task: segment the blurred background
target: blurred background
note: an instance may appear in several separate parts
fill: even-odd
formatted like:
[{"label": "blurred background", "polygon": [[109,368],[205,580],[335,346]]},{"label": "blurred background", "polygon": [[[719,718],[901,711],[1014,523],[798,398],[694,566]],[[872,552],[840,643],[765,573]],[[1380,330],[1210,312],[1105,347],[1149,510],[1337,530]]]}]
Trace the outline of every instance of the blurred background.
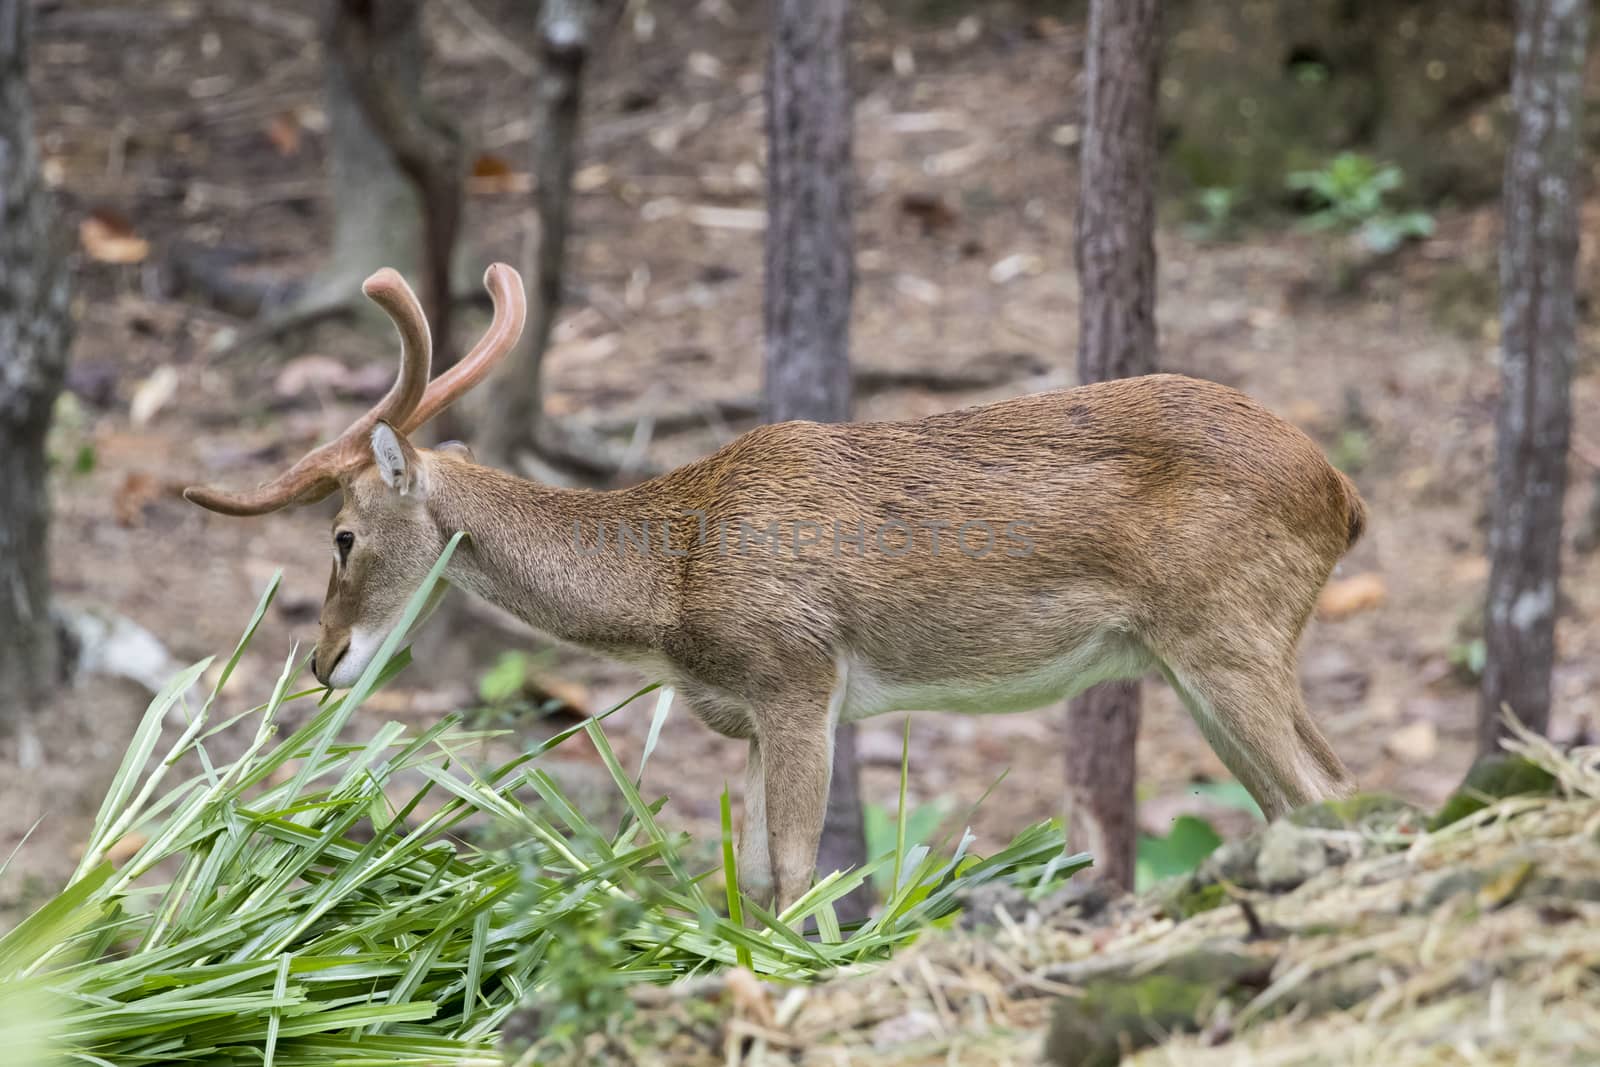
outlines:
[{"label": "blurred background", "polygon": [[[274,571],[285,584],[230,691],[263,700],[291,646],[312,640],[328,567],[327,526],[337,502],[245,521],[205,513],[178,495],[190,483],[251,487],[341,430],[389,387],[398,357],[390,327],[359,304],[359,281],[382,264],[402,269],[446,331],[440,361],[465,350],[489,318],[478,280],[486,263],[505,259],[551,293],[548,342],[437,430],[543,481],[599,487],[623,484],[706,453],[762,419],[767,4],[732,0],[634,0],[609,7],[483,0],[376,2],[37,2],[27,66],[39,176],[71,254],[63,263],[71,349],[47,438],[49,586],[61,653],[37,697],[9,690],[0,750],[0,856],[32,832],[0,894],[8,911],[62,878],[149,695],[180,665],[230,649]],[[1184,2],[1166,4],[1159,87],[1157,236],[1160,367],[1240,387],[1309,433],[1359,485],[1373,515],[1368,534],[1337,572],[1303,645],[1303,680],[1312,711],[1363,785],[1433,806],[1459,781],[1475,754],[1500,356],[1498,259],[1514,33],[1507,0]],[[860,0],[850,13],[855,291],[849,327],[855,418],[903,418],[1075,383],[1079,300],[1074,261],[1086,4]],[[610,705],[652,678],[555,648],[461,595],[418,643],[416,664],[364,707],[358,731],[470,707],[475,723],[511,730],[507,751]],[[991,717],[913,716],[909,798],[927,821],[968,818],[986,846],[1062,808],[1065,742],[1060,712]],[[1549,734],[1594,741],[1600,716],[1600,368],[1593,354],[1594,246],[1581,249],[1571,452]],[[1138,752],[1140,829],[1156,838],[1189,812],[1230,834],[1252,819],[1197,730],[1164,685],[1147,684]],[[743,745],[717,737],[681,709],[669,719],[644,781],[646,795],[670,795],[665,818],[715,847],[719,783],[742,789]],[[870,840],[896,802],[903,719],[865,722],[857,739]],[[618,803],[603,770],[568,745],[558,770],[577,799]],[[641,753],[650,716],[645,709],[610,720],[625,765]],[[1600,143],[1600,113],[1592,109],[1581,139],[1590,158]],[[580,10],[577,37],[561,35],[566,7]]]}]

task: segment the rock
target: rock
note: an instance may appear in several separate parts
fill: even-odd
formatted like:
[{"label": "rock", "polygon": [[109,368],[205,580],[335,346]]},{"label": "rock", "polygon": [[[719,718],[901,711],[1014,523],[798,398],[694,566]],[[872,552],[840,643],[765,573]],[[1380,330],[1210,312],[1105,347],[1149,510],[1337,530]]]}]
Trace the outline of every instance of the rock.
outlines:
[{"label": "rock", "polygon": [[1264,833],[1255,864],[1255,881],[1263,888],[1275,891],[1284,891],[1295,888],[1330,866],[1329,851],[1321,837],[1315,831],[1286,820],[1281,820],[1268,827]]},{"label": "rock", "polygon": [[1556,795],[1559,785],[1551,773],[1521,756],[1508,754],[1494,754],[1480,759],[1469,771],[1461,786],[1453,793],[1427,827],[1435,831],[1477,812],[1496,800],[1519,795]]},{"label": "rock", "polygon": [[1226,882],[1248,888],[1256,887],[1256,866],[1265,831],[1259,832],[1237,840],[1226,842],[1210,855],[1198,870],[1195,880],[1197,885],[1221,882]]},{"label": "rock", "polygon": [[1082,995],[1058,1000],[1045,1041],[1044,1059],[1061,1067],[1116,1067],[1125,1052],[1153,1045],[1175,1031],[1195,1031],[1203,1027],[1223,1001],[1266,986],[1274,961],[1272,957],[1203,947],[1191,953],[1162,961],[1152,969],[1134,968],[1085,982]]},{"label": "rock", "polygon": [[885,1052],[910,1043],[929,1039],[938,1036],[942,1030],[942,1025],[938,1017],[931,1012],[920,1010],[915,1010],[881,1021],[871,1030],[871,1042],[874,1049]]},{"label": "rock", "polygon": [[161,689],[182,667],[155,635],[131,619],[98,609],[58,604],[55,609],[56,626],[61,636],[71,674],[103,674],[132,680],[153,695]]},{"label": "rock", "polygon": [[1432,721],[1413,721],[1392,732],[1384,744],[1384,751],[1405,764],[1422,764],[1433,760],[1437,754],[1439,746],[1438,729]]}]

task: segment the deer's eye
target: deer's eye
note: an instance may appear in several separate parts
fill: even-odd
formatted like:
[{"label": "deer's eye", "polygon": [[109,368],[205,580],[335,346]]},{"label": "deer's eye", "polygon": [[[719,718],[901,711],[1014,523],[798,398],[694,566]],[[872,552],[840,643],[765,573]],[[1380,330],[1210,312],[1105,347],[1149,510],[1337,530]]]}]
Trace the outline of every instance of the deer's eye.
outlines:
[{"label": "deer's eye", "polygon": [[347,563],[349,553],[354,543],[355,537],[351,531],[339,531],[335,537],[335,541],[341,565]]}]

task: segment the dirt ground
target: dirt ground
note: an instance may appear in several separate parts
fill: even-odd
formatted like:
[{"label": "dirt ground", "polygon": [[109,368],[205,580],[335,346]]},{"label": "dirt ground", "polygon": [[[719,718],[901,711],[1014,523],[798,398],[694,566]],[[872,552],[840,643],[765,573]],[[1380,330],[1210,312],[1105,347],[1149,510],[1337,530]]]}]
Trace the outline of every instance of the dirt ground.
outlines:
[{"label": "dirt ground", "polygon": [[[90,215],[125,223],[151,247],[142,264],[81,263],[73,411],[60,430],[52,570],[62,600],[124,614],[158,634],[180,661],[229,650],[270,574],[282,567],[285,587],[232,687],[238,707],[264,698],[290,644],[311,638],[326,574],[328,505],[244,522],[204,513],[176,494],[194,480],[248,487],[343,427],[364,405],[323,384],[288,396],[291,361],[317,355],[381,374],[396,359],[389,335],[333,323],[274,349],[221,358],[217,350],[246,324],[169,294],[167,260],[179,242],[244,250],[268,273],[292,276],[314,268],[330,229],[314,3],[83,2],[41,12],[34,72],[44,158],[73,231]],[[1343,297],[1329,292],[1330,250],[1314,235],[1276,228],[1222,244],[1193,239],[1174,213],[1159,238],[1162,366],[1240,386],[1307,430],[1356,478],[1373,514],[1369,533],[1335,578],[1376,577],[1383,602],[1337,621],[1315,621],[1304,642],[1303,675],[1311,707],[1363,785],[1435,805],[1470,763],[1475,692],[1456,667],[1482,596],[1496,362],[1492,296],[1496,225],[1493,209],[1440,211],[1438,231]],[[857,48],[858,281],[852,350],[860,366],[883,371],[1010,369],[993,387],[949,392],[889,374],[857,404],[862,419],[904,417],[1071,383],[1076,341],[1076,284],[1071,260],[1080,30],[995,6],[980,19],[913,21],[865,6]],[[559,418],[635,415],[756,393],[760,372],[761,197],[761,5],[712,1],[639,5],[599,64],[588,99],[569,304],[548,362],[549,408]],[[61,876],[148,697],[129,683],[89,678],[66,690],[0,749],[0,856],[43,818],[0,891],[1,904]],[[520,262],[527,231],[528,78],[460,18],[456,2],[429,5],[433,92],[479,147],[515,172],[478,182],[466,230],[474,259]],[[1059,809],[1063,758],[1058,711],[1004,717],[914,716],[911,796],[965,812],[1007,767],[1011,773],[975,815],[974,828],[988,845]],[[477,676],[502,650],[538,644],[485,612],[471,610],[355,726],[368,732],[389,716],[422,722],[469,701]],[[1568,552],[1556,682],[1556,737],[1593,736],[1600,724],[1600,556]],[[722,779],[741,785],[743,753],[680,711],[669,721],[644,786],[671,796],[667,818],[709,835]],[[1189,802],[1188,784],[1224,773],[1169,691],[1150,682],[1139,754],[1147,823],[1157,829]],[[593,711],[642,681],[625,670],[563,652],[548,677]],[[893,807],[902,720],[894,715],[863,727],[868,800]],[[700,454],[740,427],[710,426],[650,441],[649,460],[666,465]],[[1600,443],[1600,368],[1591,355],[1578,366],[1575,401],[1580,439]],[[527,5],[476,0],[477,9],[514,41],[532,40]],[[608,728],[625,760],[638,757],[650,716],[643,707]],[[1575,458],[1571,520],[1589,504],[1589,468]],[[70,457],[92,450],[92,470],[73,472]]]}]

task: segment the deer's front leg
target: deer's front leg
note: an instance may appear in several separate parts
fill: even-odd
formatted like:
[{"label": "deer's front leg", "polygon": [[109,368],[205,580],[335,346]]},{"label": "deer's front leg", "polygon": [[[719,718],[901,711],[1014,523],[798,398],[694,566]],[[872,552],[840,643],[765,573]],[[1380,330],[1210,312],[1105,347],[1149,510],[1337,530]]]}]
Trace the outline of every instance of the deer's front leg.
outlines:
[{"label": "deer's front leg", "polygon": [[787,907],[810,888],[825,816],[830,779],[833,721],[825,701],[813,707],[790,708],[769,720],[758,741],[764,786],[768,860],[774,877],[778,911]]},{"label": "deer's front leg", "polygon": [[753,738],[749,743],[744,801],[744,820],[738,844],[738,874],[741,887],[764,904],[769,901],[775,885],[769,851],[769,828],[766,803],[766,784],[759,741]]}]

